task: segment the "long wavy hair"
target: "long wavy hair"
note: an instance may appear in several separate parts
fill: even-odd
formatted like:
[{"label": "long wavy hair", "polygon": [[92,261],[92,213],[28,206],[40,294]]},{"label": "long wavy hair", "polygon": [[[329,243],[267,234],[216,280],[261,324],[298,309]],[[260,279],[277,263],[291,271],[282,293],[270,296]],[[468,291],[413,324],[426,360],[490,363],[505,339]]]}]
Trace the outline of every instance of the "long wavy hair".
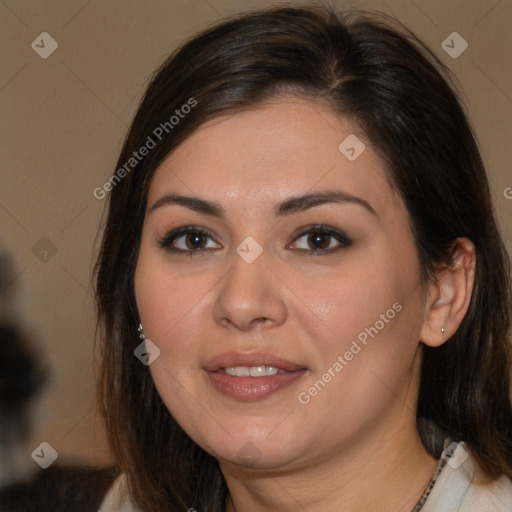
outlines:
[{"label": "long wavy hair", "polygon": [[[264,100],[286,94],[326,103],[338,116],[352,120],[362,129],[386,164],[389,179],[407,206],[425,284],[435,278],[434,269],[450,263],[455,239],[467,236],[476,245],[476,276],[469,310],[456,333],[438,349],[424,346],[417,416],[433,422],[442,432],[464,440],[490,481],[504,474],[512,479],[512,411],[510,395],[511,352],[510,333],[511,295],[509,260],[494,217],[489,184],[475,138],[448,70],[414,34],[387,16],[353,11],[338,14],[332,7],[304,6],[280,6],[246,13],[227,19],[190,39],[170,55],[152,77],[127,135],[115,169],[130,169],[112,182],[101,247],[95,270],[100,358],[99,401],[119,470],[126,472],[133,500],[146,512],[197,509],[203,512],[223,512],[228,489],[216,459],[200,448],[180,427],[160,399],[148,369],[132,353],[140,342],[137,331],[139,320],[135,299],[134,278],[150,180],[157,167],[180,143],[205,122],[216,117],[251,109]],[[168,122],[155,147],[131,169],[126,164],[161,125]],[[176,122],[167,121],[192,98],[197,104]],[[434,456],[437,443],[430,441],[417,423],[427,450]]]}]

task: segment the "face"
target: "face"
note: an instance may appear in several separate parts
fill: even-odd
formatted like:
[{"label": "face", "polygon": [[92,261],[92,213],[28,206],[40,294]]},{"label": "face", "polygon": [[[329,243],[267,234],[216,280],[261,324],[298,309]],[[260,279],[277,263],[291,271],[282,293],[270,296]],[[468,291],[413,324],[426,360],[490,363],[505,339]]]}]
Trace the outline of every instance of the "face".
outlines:
[{"label": "face", "polygon": [[387,181],[384,166],[358,127],[335,116],[327,107],[291,97],[207,123],[188,138],[163,163],[152,178],[135,279],[137,305],[145,334],[161,351],[149,368],[158,392],[176,420],[194,441],[225,464],[266,468],[299,468],[347,450],[372,432],[385,432],[403,416],[404,405],[399,399],[410,386],[425,309],[421,288],[418,258],[405,207]]}]

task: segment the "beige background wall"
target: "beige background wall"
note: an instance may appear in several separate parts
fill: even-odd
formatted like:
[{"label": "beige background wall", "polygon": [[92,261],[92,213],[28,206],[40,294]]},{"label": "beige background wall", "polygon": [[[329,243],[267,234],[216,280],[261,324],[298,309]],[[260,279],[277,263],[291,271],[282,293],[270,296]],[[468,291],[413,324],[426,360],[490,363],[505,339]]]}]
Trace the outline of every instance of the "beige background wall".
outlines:
[{"label": "beige background wall", "polygon": [[[1,121],[0,244],[14,257],[14,273],[9,284],[0,291],[0,299],[12,296],[19,320],[26,326],[52,376],[35,412],[36,428],[26,448],[26,458],[41,441],[48,441],[59,453],[59,463],[74,459],[91,464],[108,462],[109,455],[94,404],[94,375],[92,363],[94,312],[90,289],[90,274],[94,242],[105,201],[93,198],[93,191],[111,175],[127,128],[151,72],[175,46],[201,28],[234,12],[278,2],[219,0],[46,0],[1,0],[0,5],[0,117]],[[459,77],[490,175],[497,208],[509,249],[512,253],[512,198],[512,164],[512,0],[370,0],[358,2],[335,2],[340,6],[357,6],[392,13],[425,40]],[[440,47],[443,40],[455,30],[470,44],[461,56],[454,60]],[[56,40],[59,48],[45,60],[30,45],[44,31]]]}]

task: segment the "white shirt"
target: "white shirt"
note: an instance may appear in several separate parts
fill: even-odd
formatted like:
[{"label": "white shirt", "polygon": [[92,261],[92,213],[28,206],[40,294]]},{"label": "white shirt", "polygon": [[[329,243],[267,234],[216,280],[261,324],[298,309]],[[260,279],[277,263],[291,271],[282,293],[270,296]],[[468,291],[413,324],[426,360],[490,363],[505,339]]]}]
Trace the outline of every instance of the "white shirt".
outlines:
[{"label": "white shirt", "polygon": [[[464,449],[465,443],[460,442],[439,475],[425,503],[420,512],[512,512],[512,481],[503,475],[493,483],[486,485],[480,485],[473,482],[475,462],[470,453]],[[124,475],[120,475],[113,484],[102,503],[98,512],[143,512],[134,505],[129,498]]]},{"label": "white shirt", "polygon": [[512,512],[512,481],[504,475],[494,482],[486,485],[477,484],[473,480],[475,469],[475,461],[469,452],[464,449],[465,444],[461,441],[444,467],[431,491],[427,500],[420,512]]}]

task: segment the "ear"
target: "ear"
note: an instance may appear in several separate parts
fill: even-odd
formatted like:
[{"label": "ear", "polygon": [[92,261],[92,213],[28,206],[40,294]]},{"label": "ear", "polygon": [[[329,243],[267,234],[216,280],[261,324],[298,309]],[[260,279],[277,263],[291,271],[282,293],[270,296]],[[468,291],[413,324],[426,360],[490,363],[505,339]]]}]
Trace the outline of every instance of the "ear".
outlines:
[{"label": "ear", "polygon": [[469,307],[473,288],[476,263],[475,245],[468,238],[457,238],[454,244],[452,265],[442,267],[437,270],[434,282],[429,285],[428,296],[425,307],[425,315],[420,340],[425,344],[432,347],[440,346],[452,336],[459,327]]}]

